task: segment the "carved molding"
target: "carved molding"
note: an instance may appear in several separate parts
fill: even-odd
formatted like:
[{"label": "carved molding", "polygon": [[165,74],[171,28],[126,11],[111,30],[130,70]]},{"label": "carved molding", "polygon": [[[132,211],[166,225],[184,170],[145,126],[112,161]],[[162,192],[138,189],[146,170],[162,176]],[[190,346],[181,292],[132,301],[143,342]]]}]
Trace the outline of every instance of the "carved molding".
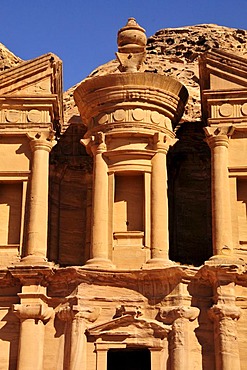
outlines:
[{"label": "carved molding", "polygon": [[32,109],[28,110],[9,108],[11,109],[3,109],[0,113],[0,124],[28,124],[51,123],[51,115],[49,109],[45,110]]},{"label": "carved molding", "polygon": [[138,106],[131,109],[125,108],[119,108],[110,112],[105,112],[94,118],[93,126],[100,125],[112,124],[113,123],[118,124],[129,123],[133,123],[137,125],[141,123],[147,123],[151,125],[157,125],[161,127],[166,128],[172,131],[171,119],[168,117],[156,110],[148,109],[144,107],[138,107]]}]

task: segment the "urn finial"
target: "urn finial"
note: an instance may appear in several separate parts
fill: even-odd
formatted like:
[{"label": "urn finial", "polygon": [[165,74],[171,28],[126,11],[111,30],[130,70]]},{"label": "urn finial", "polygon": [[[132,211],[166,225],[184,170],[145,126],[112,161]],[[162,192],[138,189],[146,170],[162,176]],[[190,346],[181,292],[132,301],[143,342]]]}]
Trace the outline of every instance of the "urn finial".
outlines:
[{"label": "urn finial", "polygon": [[146,46],[147,38],[145,33],[145,29],[140,26],[136,21],[135,18],[129,18],[127,24],[122,28],[118,32],[117,43],[118,41],[118,51],[116,54],[118,59],[120,63],[119,68],[121,72],[137,72],[141,67],[145,58],[146,54]]}]

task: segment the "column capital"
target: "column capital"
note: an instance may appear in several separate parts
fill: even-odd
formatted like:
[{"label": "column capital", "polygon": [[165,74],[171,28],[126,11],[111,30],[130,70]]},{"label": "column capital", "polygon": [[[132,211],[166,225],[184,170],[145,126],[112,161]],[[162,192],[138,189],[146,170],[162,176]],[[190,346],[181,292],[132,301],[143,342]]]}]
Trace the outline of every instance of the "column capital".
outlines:
[{"label": "column capital", "polygon": [[56,142],[54,139],[54,131],[51,130],[47,132],[29,132],[27,135],[27,136],[30,140],[30,144],[32,151],[41,150],[45,150],[49,152],[50,152],[52,148],[56,143]]},{"label": "column capital", "polygon": [[76,320],[88,322],[92,322],[96,321],[100,314],[101,310],[99,307],[93,307],[93,308],[85,306],[75,305],[71,305],[73,306],[67,306],[61,307],[57,313],[57,315],[61,321],[72,321]]},{"label": "column capital", "polygon": [[31,319],[44,321],[48,321],[52,316],[53,312],[53,308],[47,306],[47,305],[40,303],[34,304],[36,303],[28,304],[29,303],[23,304],[24,303],[20,304],[14,304],[12,307],[13,312],[22,320]]},{"label": "column capital", "polygon": [[225,146],[227,149],[229,145],[229,140],[230,138],[233,134],[235,129],[234,126],[222,126],[217,128],[213,127],[205,127],[204,130],[206,135],[206,139],[205,140],[208,144],[211,149],[216,147],[217,146]]},{"label": "column capital", "polygon": [[35,139],[37,138],[30,140],[30,145],[33,152],[35,152],[37,150],[44,150],[48,152],[49,153],[53,147],[55,145],[56,141],[50,141],[46,139]]},{"label": "column capital", "polygon": [[106,145],[105,139],[105,135],[103,132],[99,132],[92,136],[90,142],[91,150],[94,156],[97,154],[100,154],[105,152],[107,148]]},{"label": "column capital", "polygon": [[195,307],[185,306],[177,306],[171,307],[173,306],[170,306],[166,307],[161,307],[160,310],[159,315],[161,320],[166,324],[172,324],[175,320],[180,319],[186,319],[190,321],[194,321],[198,316],[200,312],[199,308]]},{"label": "column capital", "polygon": [[163,133],[159,132],[158,132],[154,134],[153,138],[153,142],[154,150],[157,150],[158,152],[162,152],[166,154],[167,154],[168,151],[170,146],[172,146],[179,140],[174,137],[171,137]]},{"label": "column capital", "polygon": [[213,305],[208,311],[208,314],[210,318],[212,321],[226,319],[231,319],[235,321],[239,319],[241,314],[241,309],[238,307],[234,305],[216,304],[217,305]]}]

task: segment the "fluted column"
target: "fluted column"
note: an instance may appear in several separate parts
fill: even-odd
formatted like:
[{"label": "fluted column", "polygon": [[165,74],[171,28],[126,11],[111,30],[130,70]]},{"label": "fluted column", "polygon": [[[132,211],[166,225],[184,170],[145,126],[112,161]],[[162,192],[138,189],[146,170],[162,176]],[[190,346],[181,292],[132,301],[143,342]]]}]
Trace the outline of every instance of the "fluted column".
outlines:
[{"label": "fluted column", "polygon": [[48,192],[49,170],[49,154],[52,148],[53,144],[52,142],[42,138],[37,139],[33,139],[30,143],[33,155],[32,158],[31,185],[30,183],[29,217],[27,227],[27,236],[24,254],[26,255],[22,258],[22,262],[38,263],[46,261],[47,249],[48,212]]},{"label": "fluted column", "polygon": [[110,268],[114,266],[109,259],[108,230],[108,166],[105,160],[104,155],[106,148],[104,140],[104,133],[98,133],[96,138],[92,139],[91,149],[94,156],[94,166],[93,207],[92,214],[93,212],[92,236],[91,249],[92,257],[86,264],[96,268]]},{"label": "fluted column", "polygon": [[167,169],[166,158],[169,147],[178,140],[167,137],[161,133],[156,133],[154,136],[154,148],[156,152],[152,159],[151,191],[151,258],[147,263],[150,267],[163,266],[170,263],[169,256],[169,242],[168,219],[168,205],[167,182]]},{"label": "fluted column", "polygon": [[215,128],[209,127],[205,129],[207,137],[206,140],[211,150],[211,174],[212,178],[211,182],[212,190],[212,221],[213,243],[213,248],[214,256],[230,256],[233,254],[232,235],[231,209],[230,204],[230,193],[228,171],[228,153],[229,139],[233,131],[232,127]]},{"label": "fluted column", "polygon": [[17,370],[43,370],[43,361],[44,339],[44,321],[49,320],[53,312],[53,308],[48,308],[45,303],[24,303],[20,304],[15,304],[13,307],[13,311],[20,319],[20,329],[19,342],[18,361]]},{"label": "fluted column", "polygon": [[188,326],[189,322],[194,320],[198,317],[199,313],[199,309],[196,307],[191,307],[180,306],[176,307],[162,307],[160,310],[160,317],[163,322],[167,324],[173,324],[169,336],[169,355],[171,359],[171,370],[186,370],[190,368],[189,357],[189,330]]}]

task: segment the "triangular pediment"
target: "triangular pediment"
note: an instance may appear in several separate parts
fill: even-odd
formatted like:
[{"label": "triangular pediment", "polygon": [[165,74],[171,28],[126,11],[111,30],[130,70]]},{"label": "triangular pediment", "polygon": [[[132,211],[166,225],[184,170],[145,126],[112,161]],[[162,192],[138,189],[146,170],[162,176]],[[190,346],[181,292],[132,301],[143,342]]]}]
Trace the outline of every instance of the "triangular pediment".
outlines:
[{"label": "triangular pediment", "polygon": [[18,65],[0,73],[0,96],[8,95],[9,96],[31,96],[55,94],[62,92],[62,62],[57,56],[51,53],[48,53],[32,60],[19,63]]},{"label": "triangular pediment", "polygon": [[88,334],[96,337],[105,336],[113,336],[136,337],[144,337],[153,336],[159,338],[163,338],[167,336],[168,330],[164,324],[159,322],[155,320],[146,319],[127,314],[121,317],[113,319],[110,321],[99,324],[93,326],[88,329]]},{"label": "triangular pediment", "polygon": [[247,88],[247,59],[243,57],[236,55],[217,49],[214,49],[209,52],[207,52],[201,56],[199,64],[200,78],[200,85],[202,91],[207,90],[238,90]]}]

